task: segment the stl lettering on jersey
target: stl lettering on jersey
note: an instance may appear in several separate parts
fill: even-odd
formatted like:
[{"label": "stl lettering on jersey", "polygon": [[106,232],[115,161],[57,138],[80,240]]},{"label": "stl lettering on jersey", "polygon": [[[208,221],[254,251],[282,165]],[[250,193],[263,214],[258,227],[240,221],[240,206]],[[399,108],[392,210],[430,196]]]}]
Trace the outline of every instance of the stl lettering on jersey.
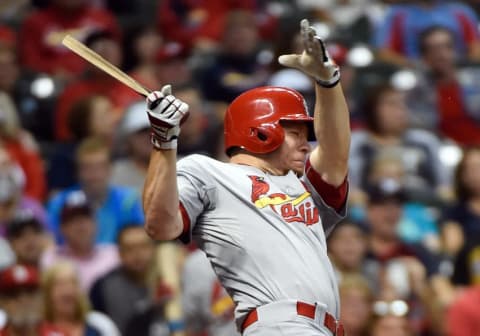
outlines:
[{"label": "stl lettering on jersey", "polygon": [[252,183],[252,187],[251,200],[257,208],[261,209],[268,206],[283,218],[287,223],[300,222],[308,226],[318,223],[319,219],[318,209],[314,206],[313,202],[309,201],[311,194],[307,191],[295,198],[283,193],[274,193],[268,194],[271,186],[265,181],[264,177],[252,175],[248,175]]}]

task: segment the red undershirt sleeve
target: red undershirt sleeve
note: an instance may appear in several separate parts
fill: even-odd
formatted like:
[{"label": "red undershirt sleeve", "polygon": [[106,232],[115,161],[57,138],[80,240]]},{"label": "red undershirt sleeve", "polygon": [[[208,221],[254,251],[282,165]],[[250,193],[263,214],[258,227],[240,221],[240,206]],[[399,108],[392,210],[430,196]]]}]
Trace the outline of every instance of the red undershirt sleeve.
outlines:
[{"label": "red undershirt sleeve", "polygon": [[324,181],[321,176],[312,166],[309,157],[306,163],[305,172],[306,176],[317,192],[322,198],[325,203],[329,206],[333,208],[338,212],[343,208],[345,204],[347,199],[348,185],[347,176],[340,186],[336,187]]}]

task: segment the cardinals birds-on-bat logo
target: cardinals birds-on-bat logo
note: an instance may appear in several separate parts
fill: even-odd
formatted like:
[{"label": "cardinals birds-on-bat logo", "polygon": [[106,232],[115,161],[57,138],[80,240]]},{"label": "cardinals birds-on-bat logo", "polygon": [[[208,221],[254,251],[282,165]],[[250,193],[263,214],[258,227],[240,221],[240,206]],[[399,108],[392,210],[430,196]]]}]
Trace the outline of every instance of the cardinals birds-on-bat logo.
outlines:
[{"label": "cardinals birds-on-bat logo", "polygon": [[[251,201],[254,203],[257,208],[263,208],[269,206],[276,212],[280,214],[284,218],[286,222],[301,222],[310,225],[318,223],[319,219],[318,210],[308,198],[310,197],[310,193],[306,191],[299,196],[294,198],[284,193],[274,193],[268,194],[271,186],[265,181],[264,177],[252,175],[248,175],[252,183]],[[275,208],[280,205],[279,209]]]}]

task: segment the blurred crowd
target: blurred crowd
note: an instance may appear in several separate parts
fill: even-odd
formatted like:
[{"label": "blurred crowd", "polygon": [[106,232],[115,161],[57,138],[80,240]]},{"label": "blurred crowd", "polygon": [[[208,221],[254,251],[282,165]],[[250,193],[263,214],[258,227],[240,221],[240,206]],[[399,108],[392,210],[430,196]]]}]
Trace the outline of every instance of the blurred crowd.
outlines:
[{"label": "blurred crowd", "polygon": [[342,82],[351,113],[352,138],[349,175],[350,187],[348,218],[341,222],[328,239],[329,253],[337,272],[342,306],[341,315],[348,336],[480,336],[480,66],[479,1],[433,0],[1,0],[0,5],[0,336],[167,335],[210,336],[237,335],[233,322],[233,302],[217,280],[205,255],[194,246],[152,241],[144,231],[141,194],[151,149],[149,126],[142,97],[60,45],[68,32],[151,90],[172,83],[174,94],[190,105],[190,117],[183,126],[178,149],[179,157],[199,152],[223,161],[223,115],[226,107],[240,92],[262,85],[288,86],[302,92],[311,108],[315,100],[312,81],[298,71],[278,66],[277,55],[302,51],[299,20],[306,17],[326,41],[330,55],[341,68]]}]

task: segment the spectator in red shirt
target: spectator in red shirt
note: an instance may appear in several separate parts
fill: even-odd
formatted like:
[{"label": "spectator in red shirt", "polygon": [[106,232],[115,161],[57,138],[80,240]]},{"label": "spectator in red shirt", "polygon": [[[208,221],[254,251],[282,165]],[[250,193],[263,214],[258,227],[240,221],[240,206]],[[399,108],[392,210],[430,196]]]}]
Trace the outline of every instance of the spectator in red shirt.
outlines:
[{"label": "spectator in red shirt", "polygon": [[[118,89],[121,84],[115,79],[101,70],[90,64],[84,78],[67,86],[63,92],[59,97],[55,113],[55,121],[56,139],[62,141],[70,140],[72,135],[68,127],[68,114],[74,104],[81,99],[87,96],[94,94],[103,95],[110,98],[117,94]],[[108,31],[99,31],[91,34],[86,41],[86,45],[113,64],[119,66],[121,62],[121,49],[119,44],[114,35]],[[119,113],[116,109],[112,109],[112,113],[116,116],[116,121],[120,117]]]},{"label": "spectator in red shirt", "polygon": [[264,15],[258,15],[257,19],[260,26],[261,33],[264,37],[268,36],[271,37],[276,25],[276,19],[263,13],[256,0],[201,0],[197,1],[181,0],[165,0],[161,2],[158,11],[158,20],[160,29],[167,39],[179,42],[185,46],[203,49],[209,49],[216,48],[222,36],[226,17],[231,10],[240,9],[261,13]]},{"label": "spectator in red shirt", "polygon": [[448,329],[447,336],[473,336],[480,335],[480,286],[478,285],[470,288],[461,294],[458,298],[449,308],[446,315]]},{"label": "spectator in red shirt", "polygon": [[410,104],[415,124],[419,126],[437,130],[443,135],[463,145],[480,144],[480,104],[478,103],[480,74],[477,66],[461,68],[457,65],[458,58],[454,48],[454,34],[444,27],[434,27],[423,32],[420,38],[422,59],[427,70],[421,79],[420,84],[411,94]]},{"label": "spectator in red shirt", "polygon": [[92,6],[85,0],[52,0],[48,7],[34,12],[26,19],[21,28],[20,39],[20,58],[23,65],[32,70],[70,79],[84,71],[85,63],[82,59],[61,45],[61,40],[67,32],[82,41],[93,31],[100,30],[110,30],[114,36],[119,37],[119,29],[114,18],[110,13]]}]

